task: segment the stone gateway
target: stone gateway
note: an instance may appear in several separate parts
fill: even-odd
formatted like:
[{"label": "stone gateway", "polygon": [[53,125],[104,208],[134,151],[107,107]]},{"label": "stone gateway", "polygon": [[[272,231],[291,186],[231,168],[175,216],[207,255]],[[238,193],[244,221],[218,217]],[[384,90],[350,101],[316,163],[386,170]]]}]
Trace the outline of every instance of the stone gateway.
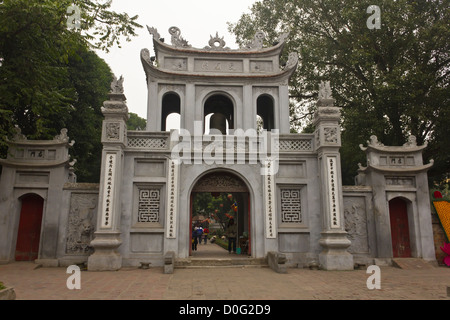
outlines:
[{"label": "stone gateway", "polygon": [[[435,261],[427,178],[426,173],[433,163],[423,164],[422,152],[426,145],[418,147],[413,136],[404,146],[384,146],[374,135],[361,150],[367,154],[367,166],[360,165],[355,186],[342,186],[340,154],[340,109],[335,106],[329,82],[322,82],[314,118],[315,131],[311,134],[290,133],[288,83],[298,64],[297,53],[289,53],[286,64],[279,62],[288,35],[283,33],[272,47],[264,47],[264,33],[257,32],[253,41],[238,49],[229,49],[219,35],[212,37],[204,48],[193,48],[181,35],[180,28],[173,27],[169,30],[171,44],[165,43],[156,28],[147,28],[153,38],[154,56],[146,49],[141,50],[141,60],[146,76],[148,92],[147,127],[142,131],[127,131],[128,111],[122,77],[113,81],[109,98],[103,105],[102,166],[99,184],[77,183],[69,150],[72,145],[64,128],[52,141],[29,141],[19,131],[9,143],[8,158],[0,160],[2,171],[0,189],[0,263],[7,263],[21,256],[47,266],[65,266],[86,262],[88,270],[117,270],[123,267],[140,265],[163,266],[178,259],[188,259],[191,253],[192,200],[197,193],[232,193],[236,198],[235,210],[238,217],[238,237],[247,236],[246,252],[251,259],[267,259],[269,255],[282,258],[282,268],[317,266],[326,270],[352,270],[355,264],[388,263],[399,255]],[[31,231],[36,234],[34,248],[24,248],[21,244]],[[169,130],[168,119],[171,114],[179,114],[178,130]],[[38,230],[28,231],[21,226],[37,219],[40,223]],[[31,196],[41,210],[30,209]],[[401,225],[402,235],[395,234]]]}]

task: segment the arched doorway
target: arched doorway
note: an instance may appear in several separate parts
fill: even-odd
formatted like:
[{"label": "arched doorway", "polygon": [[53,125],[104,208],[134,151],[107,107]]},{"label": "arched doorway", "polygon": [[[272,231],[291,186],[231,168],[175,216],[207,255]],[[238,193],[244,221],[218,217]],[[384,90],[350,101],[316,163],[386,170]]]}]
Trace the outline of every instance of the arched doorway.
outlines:
[{"label": "arched doorway", "polygon": [[27,194],[21,198],[22,205],[21,207],[18,231],[15,254],[15,261],[32,261],[38,258],[43,210],[44,199],[35,194]]},{"label": "arched doorway", "polygon": [[[204,134],[210,134],[210,130],[213,129],[217,130],[226,136],[228,129],[234,129],[234,108],[232,100],[224,94],[214,94],[208,98],[205,102],[204,107]],[[209,117],[209,126],[206,125],[207,120]],[[205,131],[209,127],[208,133]]]},{"label": "arched doorway", "polygon": [[270,131],[275,128],[274,113],[274,103],[273,98],[267,95],[261,95],[257,100],[257,126],[260,122],[264,130]]},{"label": "arched doorway", "polygon": [[396,258],[404,258],[411,257],[411,250],[409,230],[409,226],[407,209],[407,205],[406,201],[402,199],[397,197],[389,201],[389,210],[391,230],[392,247],[393,257]]},{"label": "arched doorway", "polygon": [[[174,128],[180,128],[181,101],[179,95],[175,93],[171,92],[166,94],[165,94],[162,100],[161,128],[161,131],[169,131]],[[174,117],[174,115],[175,114],[178,116]]]},{"label": "arched doorway", "polygon": [[[190,239],[189,244],[192,240],[192,227],[207,222],[211,233],[218,230],[223,230],[231,217],[236,222],[238,227],[237,246],[241,254],[251,256],[251,243],[250,194],[246,184],[241,178],[234,174],[227,171],[213,171],[202,176],[196,183],[191,191],[190,202],[190,218],[189,229]],[[195,204],[199,197],[203,199],[203,205],[196,206],[201,208],[201,212],[196,212]],[[190,245],[188,254],[192,255],[192,248]]]}]

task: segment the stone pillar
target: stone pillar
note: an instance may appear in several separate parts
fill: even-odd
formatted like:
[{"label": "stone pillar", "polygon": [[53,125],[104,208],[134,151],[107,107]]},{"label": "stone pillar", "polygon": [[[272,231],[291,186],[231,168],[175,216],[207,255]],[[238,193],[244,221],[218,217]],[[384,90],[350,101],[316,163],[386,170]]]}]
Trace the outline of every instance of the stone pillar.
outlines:
[{"label": "stone pillar", "polygon": [[112,91],[109,95],[109,100],[104,102],[104,107],[102,111],[105,117],[103,122],[102,135],[103,150],[102,155],[102,166],[100,179],[99,200],[97,220],[97,229],[95,233],[95,237],[91,244],[95,251],[88,259],[88,270],[93,271],[100,271],[117,270],[121,268],[122,264],[122,259],[117,249],[121,245],[120,232],[120,226],[121,204],[120,198],[121,190],[121,181],[123,174],[123,150],[126,145],[126,134],[127,130],[126,123],[128,119],[128,109],[125,103],[125,97],[122,86],[123,78],[121,77],[118,81],[115,77],[112,86]]},{"label": "stone pillar", "polygon": [[151,77],[148,81],[148,94],[147,117],[147,123],[146,127],[147,131],[155,132],[161,130],[161,111],[159,107],[158,98],[158,83],[154,81]]},{"label": "stone pillar", "polygon": [[353,256],[347,250],[351,243],[348,239],[345,227],[343,207],[342,184],[339,149],[341,145],[340,130],[339,124],[340,116],[340,110],[334,106],[334,100],[331,96],[331,91],[329,86],[329,82],[324,83],[322,82],[320,86],[319,99],[314,121],[315,129],[316,149],[318,153],[319,167],[319,174],[321,189],[321,202],[323,226],[319,243],[323,249],[319,256],[320,268],[327,270],[353,270]]}]

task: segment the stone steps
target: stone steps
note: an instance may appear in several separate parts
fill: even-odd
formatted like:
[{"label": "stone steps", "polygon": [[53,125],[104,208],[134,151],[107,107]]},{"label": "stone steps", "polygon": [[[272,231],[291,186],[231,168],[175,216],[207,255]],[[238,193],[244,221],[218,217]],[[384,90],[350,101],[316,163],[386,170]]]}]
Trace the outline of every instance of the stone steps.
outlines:
[{"label": "stone steps", "polygon": [[430,269],[434,268],[431,264],[422,259],[418,258],[393,258],[392,261],[393,265],[398,268],[410,270],[421,270]]},{"label": "stone steps", "polygon": [[202,268],[225,267],[269,267],[266,259],[262,258],[261,259],[255,258],[233,258],[199,258],[177,259],[175,261],[175,268],[181,269],[182,268]]}]

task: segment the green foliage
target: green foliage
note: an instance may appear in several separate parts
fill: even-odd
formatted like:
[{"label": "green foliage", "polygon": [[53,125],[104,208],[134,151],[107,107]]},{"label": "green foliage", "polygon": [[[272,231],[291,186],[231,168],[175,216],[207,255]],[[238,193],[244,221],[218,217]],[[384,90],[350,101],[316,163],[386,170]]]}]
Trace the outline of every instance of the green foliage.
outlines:
[{"label": "green foliage", "polygon": [[215,243],[216,244],[223,248],[224,249],[228,250],[228,239],[223,240],[220,238],[216,238]]},{"label": "green foliage", "polygon": [[[5,1],[0,7],[0,19],[2,23],[0,27],[0,56],[2,63],[0,70],[0,109],[11,117],[11,121],[5,123],[5,125],[17,124],[25,135],[32,139],[49,138],[57,134],[61,126],[67,119],[67,114],[71,103],[75,97],[75,92],[68,82],[68,68],[66,62],[69,55],[73,49],[71,43],[72,37],[60,21],[58,16],[54,14],[53,7],[36,1]],[[10,128],[3,127],[3,131],[10,131]]]},{"label": "green foliage", "polygon": [[126,13],[118,13],[110,10],[112,2],[112,0],[106,1],[72,0],[58,1],[64,4],[62,8],[66,8],[73,4],[79,7],[81,12],[81,28],[83,32],[83,36],[89,43],[92,47],[108,52],[110,47],[117,45],[120,49],[121,38],[125,38],[126,41],[131,41],[131,38],[137,35],[135,30],[143,27],[137,23],[138,15],[131,17]]},{"label": "green foliage", "polygon": [[196,193],[193,202],[193,216],[202,215],[206,217],[211,217],[212,214],[215,220],[220,224],[224,231],[228,223],[229,219],[226,215],[227,214],[234,216],[234,213],[230,206],[235,202],[235,198],[228,199],[227,193],[221,193],[215,198],[211,193]]},{"label": "green foliage", "polygon": [[[342,107],[342,161],[344,183],[352,183],[356,172],[356,164],[364,161],[364,156],[357,146],[368,140],[371,135],[375,135],[386,145],[402,145],[410,134],[415,135],[419,144],[428,141],[429,147],[425,153],[426,160],[433,156],[436,164],[429,174],[439,180],[450,172],[448,145],[450,134],[448,123],[449,109],[450,31],[450,12],[448,1],[435,0],[423,1],[397,0],[360,1],[356,0],[341,1],[337,0],[263,0],[254,4],[250,14],[244,14],[236,24],[229,24],[229,30],[235,34],[240,44],[252,38],[257,29],[266,32],[268,43],[272,43],[280,32],[291,32],[282,59],[286,60],[286,54],[293,51],[299,52],[300,64],[290,83],[290,95],[295,102],[291,112],[292,126],[304,125],[299,120],[309,119],[315,107],[314,102],[317,98],[318,84],[321,80],[330,80],[336,105]],[[369,29],[366,22],[370,15],[366,11],[369,6],[375,4],[381,8],[381,29]]]},{"label": "green foliage", "polygon": [[[120,41],[124,38],[128,41],[135,35],[134,29],[142,27],[135,22],[137,18],[111,11],[111,1],[65,0],[4,0],[0,5],[0,83],[0,157],[5,157],[7,148],[4,136],[11,136],[14,125],[18,125],[29,139],[51,139],[66,126],[69,135],[76,143],[71,151],[73,157],[78,160],[76,167],[79,181],[88,182],[98,181],[100,167],[101,149],[100,137],[102,116],[100,108],[110,89],[112,74],[108,65],[90,50],[94,48],[105,50],[114,45],[120,45]],[[79,29],[69,29],[68,20],[72,14],[68,8],[73,5],[80,9],[81,24]]]},{"label": "green foliage", "polygon": [[134,113],[130,112],[129,114],[129,118],[127,122],[127,129],[130,130],[145,130],[146,128],[146,119],[142,118],[138,115]]},{"label": "green foliage", "polygon": [[70,57],[69,62],[69,79],[76,91],[76,99],[71,106],[69,113],[69,121],[64,125],[67,127],[69,136],[76,142],[71,151],[71,156],[77,160],[76,169],[77,181],[82,182],[98,182],[100,173],[101,159],[102,150],[101,135],[103,115],[101,111],[101,107],[104,101],[108,99],[108,95],[112,78],[112,73],[109,67],[104,60],[100,58],[93,52],[86,49],[80,48],[76,56]]}]

